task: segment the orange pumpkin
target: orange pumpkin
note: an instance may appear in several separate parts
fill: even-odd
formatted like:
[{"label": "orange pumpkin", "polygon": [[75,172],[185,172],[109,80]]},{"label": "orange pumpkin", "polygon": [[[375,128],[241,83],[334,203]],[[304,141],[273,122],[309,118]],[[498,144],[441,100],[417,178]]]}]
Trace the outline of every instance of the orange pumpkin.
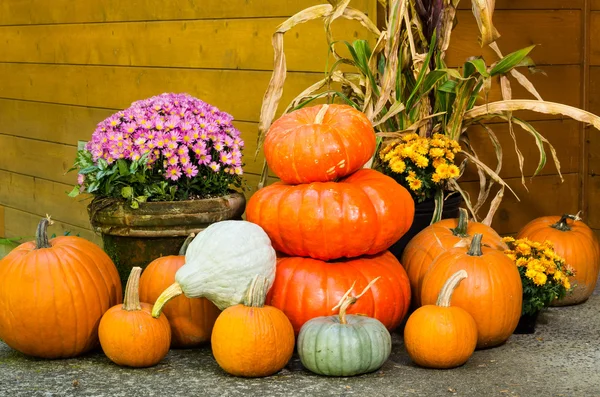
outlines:
[{"label": "orange pumpkin", "polygon": [[423,281],[421,299],[423,305],[435,304],[438,293],[448,278],[463,268],[470,276],[456,288],[452,298],[453,306],[461,307],[471,315],[477,324],[478,334],[477,348],[487,348],[499,345],[507,340],[515,329],[521,316],[522,302],[522,285],[519,272],[513,262],[501,251],[481,246],[482,234],[477,233],[473,238],[469,248],[459,247],[453,248],[439,255],[432,264]]},{"label": "orange pumpkin", "polygon": [[338,182],[319,182],[294,186],[278,183],[266,187],[253,194],[248,203],[246,210],[247,220],[261,226],[269,236],[275,249],[292,256],[311,257],[317,259],[326,260],[364,255],[374,255],[387,249],[395,242],[410,228],[414,215],[414,202],[406,189],[389,177],[373,169],[362,169]]},{"label": "orange pumpkin", "polygon": [[472,355],[477,345],[477,326],[475,321],[469,313],[460,307],[450,305],[450,300],[455,289],[461,281],[467,277],[467,271],[460,270],[447,280],[439,294],[435,305],[422,306],[412,313],[405,326],[404,333],[404,344],[412,361],[420,366],[430,368],[451,368],[463,365]]},{"label": "orange pumpkin", "polygon": [[468,211],[461,207],[458,219],[444,219],[429,226],[417,234],[408,244],[404,250],[401,258],[401,262],[407,272],[410,281],[412,297],[412,306],[416,308],[421,305],[421,288],[424,277],[434,259],[440,254],[471,237],[476,233],[483,233],[482,243],[492,248],[503,251],[508,248],[501,238],[491,227],[481,223],[468,221]]},{"label": "orange pumpkin", "polygon": [[264,143],[264,152],[268,165],[283,182],[291,184],[332,181],[350,174],[361,168],[374,155],[376,143],[375,131],[365,114],[347,105],[335,104],[328,104],[302,108],[284,115],[273,123],[266,135]]},{"label": "orange pumpkin", "polygon": [[74,357],[90,350],[98,345],[98,324],[103,314],[112,306],[122,301],[122,291],[119,277],[116,267],[107,255],[95,244],[77,236],[63,236],[48,240],[47,231],[50,219],[42,219],[37,228],[35,241],[22,243],[0,261],[0,338],[12,348],[28,355],[45,358],[61,358]]},{"label": "orange pumpkin", "polygon": [[562,217],[556,216],[549,216],[538,218],[528,223],[518,234],[517,238],[527,238],[533,241],[543,242],[547,240],[553,243],[555,252],[564,258],[566,263],[574,269],[575,273],[569,280],[574,287],[572,292],[562,299],[552,303],[553,306],[561,306],[581,303],[587,300],[596,287],[600,266],[600,248],[598,240],[594,232],[575,215],[563,215]]},{"label": "orange pumpkin", "polygon": [[[185,348],[194,347],[210,340],[212,329],[220,311],[212,302],[205,298],[191,298],[181,295],[167,302],[163,309],[163,313],[167,316],[171,329],[171,348]],[[142,274],[140,281],[140,301],[154,304],[162,292],[168,287],[175,282],[175,272],[184,265],[186,249],[195,235],[191,235],[183,245],[178,255],[173,255],[161,257],[149,264]]]},{"label": "orange pumpkin", "polygon": [[151,316],[152,305],[145,303],[140,303],[139,296],[139,280],[142,269],[138,267],[133,267],[127,282],[124,301],[123,305],[115,305],[105,313],[100,322],[99,329],[99,338],[103,351],[110,360],[119,365],[133,367],[147,367],[155,365],[165,357],[169,350],[171,335],[170,325],[165,315],[161,315],[158,319]]},{"label": "orange pumpkin", "polygon": [[212,332],[211,342],[213,355],[221,368],[232,375],[247,377],[261,377],[270,375],[282,369],[289,361],[293,353],[295,340],[294,331],[290,322],[283,312],[273,306],[264,306],[269,281],[264,277],[257,277],[252,281],[243,304],[227,307],[218,317]]}]

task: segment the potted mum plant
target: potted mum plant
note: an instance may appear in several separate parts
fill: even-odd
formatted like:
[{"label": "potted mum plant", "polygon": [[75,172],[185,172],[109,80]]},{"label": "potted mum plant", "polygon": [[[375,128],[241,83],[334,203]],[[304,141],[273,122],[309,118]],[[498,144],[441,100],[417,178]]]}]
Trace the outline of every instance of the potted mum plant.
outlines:
[{"label": "potted mum plant", "polygon": [[511,237],[506,237],[502,240],[507,244],[508,250],[504,253],[515,262],[520,274],[523,286],[523,299],[522,314],[515,333],[533,333],[539,313],[554,300],[563,298],[573,289],[568,278],[574,274],[573,269],[566,264],[564,259],[555,253],[552,243],[548,241],[541,243],[531,241],[525,238],[516,240]]},{"label": "potted mum plant", "polygon": [[[425,195],[415,195],[417,212],[420,204],[430,207],[430,223],[436,222],[444,216],[456,216],[441,210],[453,193],[459,195],[475,220],[489,225],[507,189],[515,194],[499,175],[502,165],[502,148],[491,125],[482,123],[490,118],[507,121],[514,138],[513,128],[518,127],[535,138],[540,155],[536,174],[546,165],[547,157],[544,145],[548,146],[560,175],[560,165],[552,145],[528,122],[514,115],[515,111],[524,110],[563,115],[600,128],[600,118],[588,112],[561,104],[544,101],[529,80],[519,69],[535,66],[529,55],[534,45],[504,56],[495,42],[499,35],[492,22],[495,0],[472,1],[474,14],[481,34],[481,46],[490,46],[499,58],[490,63],[479,57],[467,58],[461,68],[448,67],[443,59],[449,46],[459,0],[378,0],[386,22],[381,30],[367,15],[349,6],[351,0],[329,0],[326,4],[316,5],[301,11],[281,24],[273,35],[274,56],[274,70],[263,100],[259,128],[259,148],[277,112],[286,76],[284,34],[298,24],[317,19],[324,21],[327,42],[334,62],[326,68],[324,77],[305,90],[288,104],[285,113],[307,105],[316,100],[345,103],[364,112],[376,130],[380,150],[366,166],[376,168],[393,177],[408,189],[419,184],[425,188]],[[457,154],[458,175],[434,186],[430,185],[431,168],[422,179],[414,168],[415,177],[409,180],[407,171],[398,164],[394,169],[385,158],[388,145],[397,145],[407,133],[430,139],[436,133],[460,144],[461,150]],[[472,148],[466,133],[472,125],[482,125],[496,150],[497,164],[493,166],[484,163]],[[338,18],[357,20],[375,40],[356,40],[352,42],[334,39],[330,25]],[[480,191],[475,201],[457,182],[469,163],[478,170]],[[536,100],[513,100],[511,95],[510,75],[534,96]],[[486,103],[486,95],[493,81],[499,82],[504,100]],[[259,188],[263,186],[268,175],[265,163]],[[483,207],[492,197],[487,214],[480,214]],[[522,172],[523,156],[517,147],[517,153]],[[341,53],[340,48],[344,48],[348,56]],[[425,163],[419,169],[426,170]],[[433,155],[427,161],[434,161]]]},{"label": "potted mum plant", "polygon": [[128,108],[118,112],[99,123],[90,141],[80,145],[73,169],[78,171],[78,183],[68,195],[74,197],[84,193],[94,197],[87,209],[93,229],[102,235],[105,250],[116,264],[122,279],[126,280],[132,266],[144,267],[157,257],[177,254],[185,238],[191,233],[197,233],[212,223],[223,220],[241,218],[245,207],[245,196],[238,191],[242,186],[242,151],[244,144],[239,132],[232,124],[233,117],[189,94],[163,94],[135,102]]}]

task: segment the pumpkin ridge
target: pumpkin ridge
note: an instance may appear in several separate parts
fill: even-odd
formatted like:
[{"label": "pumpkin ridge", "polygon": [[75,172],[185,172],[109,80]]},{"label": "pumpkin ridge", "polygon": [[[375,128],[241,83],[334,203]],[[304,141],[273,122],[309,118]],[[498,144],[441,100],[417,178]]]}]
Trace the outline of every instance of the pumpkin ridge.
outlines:
[{"label": "pumpkin ridge", "polygon": [[[60,277],[65,284],[69,284],[65,270],[62,263],[61,259],[62,258],[55,254],[53,260],[58,261],[58,265],[53,270],[50,265],[51,261],[47,258],[51,253],[47,251],[43,253],[46,258],[44,258],[48,268],[49,276],[52,277],[52,271],[57,270],[61,273]],[[69,355],[73,354],[73,350],[74,346],[67,347],[65,344],[66,338],[61,331],[59,339],[61,355],[67,354]],[[73,323],[67,328],[73,330],[74,338],[75,341],[79,340],[77,311],[73,311]],[[60,319],[57,317],[60,311],[56,300],[53,300],[55,325],[64,324],[65,320],[64,318]],[[75,301],[73,294],[73,288],[68,287],[70,293],[68,294],[73,305]],[[52,296],[55,296],[56,287],[54,282],[50,283],[52,290]],[[37,277],[38,266],[36,266],[36,285],[42,278]],[[38,334],[43,336],[43,331]],[[62,326],[58,329],[62,330]],[[74,270],[68,269],[72,272]],[[70,352],[66,353],[68,349]]]}]

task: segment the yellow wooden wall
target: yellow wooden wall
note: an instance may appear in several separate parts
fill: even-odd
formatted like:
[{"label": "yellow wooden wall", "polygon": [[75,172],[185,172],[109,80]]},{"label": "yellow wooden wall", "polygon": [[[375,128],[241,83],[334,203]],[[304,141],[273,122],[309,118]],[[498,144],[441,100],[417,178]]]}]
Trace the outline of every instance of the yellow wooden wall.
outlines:
[{"label": "yellow wooden wall", "polygon": [[[56,233],[68,230],[99,241],[89,229],[85,203],[65,197],[75,180],[75,174],[64,174],[74,159],[77,140],[89,140],[96,123],[135,100],[164,92],[187,92],[233,114],[247,144],[245,154],[246,170],[249,182],[255,184],[262,160],[253,161],[260,103],[272,69],[271,35],[277,25],[295,12],[320,0],[195,0],[178,2],[101,0],[80,1],[62,0],[1,0],[0,5],[0,236],[30,236],[39,217],[49,212],[57,222]],[[590,17],[589,4],[582,0],[497,0],[496,24],[503,36],[498,42],[505,53],[532,44],[540,44],[532,55],[547,75],[537,74],[531,77],[544,98],[577,106],[595,106],[591,96],[586,100],[588,23]],[[527,118],[556,145],[563,167],[564,183],[560,183],[553,166],[548,165],[540,176],[528,182],[529,193],[521,186],[516,158],[505,125],[494,126],[505,145],[505,165],[502,174],[520,195],[521,203],[508,195],[493,223],[503,233],[516,232],[525,222],[539,215],[576,211],[584,206],[588,197],[582,186],[582,180],[590,179],[589,195],[600,183],[594,177],[594,157],[587,168],[587,152],[582,144],[582,128],[577,122],[527,113]],[[284,103],[318,79],[324,68],[326,53],[322,25],[315,22],[301,27],[286,36],[285,43],[289,74],[284,96]],[[455,67],[468,56],[481,54],[491,61],[495,59],[490,51],[482,51],[476,42],[477,30],[468,2],[463,0],[448,62]],[[531,139],[520,133],[521,148],[528,159],[525,169],[526,175],[531,175],[537,163],[537,150]],[[358,24],[351,22],[337,23],[335,32],[350,39],[364,34]],[[352,0],[352,6],[369,12],[375,19],[376,0]],[[473,130],[471,135],[481,153],[492,152],[480,131]],[[600,90],[600,62],[589,70],[592,93],[596,74],[596,91]],[[469,188],[476,187],[475,174],[468,174],[464,184]],[[590,220],[600,229],[600,212],[594,215],[590,207]],[[514,96],[526,97],[524,91],[514,86]],[[499,91],[494,87],[489,100],[499,99]],[[593,44],[589,59],[594,60]],[[600,46],[595,59],[600,61]]]}]

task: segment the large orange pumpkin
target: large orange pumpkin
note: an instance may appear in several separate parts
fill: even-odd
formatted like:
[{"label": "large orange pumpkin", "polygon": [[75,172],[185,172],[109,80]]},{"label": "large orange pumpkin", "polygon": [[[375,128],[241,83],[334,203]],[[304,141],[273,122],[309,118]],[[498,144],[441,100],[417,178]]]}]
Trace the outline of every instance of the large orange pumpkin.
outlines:
[{"label": "large orange pumpkin", "polygon": [[570,277],[570,282],[574,287],[573,291],[564,298],[553,302],[552,306],[559,306],[575,304],[586,301],[595,289],[600,269],[600,247],[595,233],[575,215],[563,215],[562,217],[556,216],[549,216],[538,218],[528,223],[518,234],[517,238],[527,238],[533,241],[543,242],[547,240],[552,242],[556,253],[564,258],[566,263],[575,270],[575,275]]},{"label": "large orange pumpkin", "polygon": [[[220,311],[212,302],[205,298],[188,298],[183,294],[167,302],[162,311],[168,319],[171,329],[171,348],[185,348],[194,347],[210,340],[212,329]],[[185,255],[187,247],[194,236],[192,235],[185,242],[178,255],[172,255],[161,257],[155,260],[143,271],[140,281],[139,290],[140,300],[147,303],[154,304],[162,292],[175,282],[175,272],[185,264]]]},{"label": "large orange pumpkin", "polygon": [[266,300],[269,304],[282,310],[288,316],[297,334],[305,322],[315,317],[332,315],[331,309],[342,297],[356,280],[356,290],[362,290],[375,278],[382,276],[363,297],[349,309],[348,313],[359,313],[378,319],[390,330],[396,328],[406,315],[410,304],[410,287],[406,273],[396,258],[388,250],[377,255],[336,261],[326,262],[309,258],[295,257],[284,257],[278,259],[275,281]]},{"label": "large orange pumpkin", "polygon": [[408,191],[391,178],[377,171],[369,169],[362,169],[338,182],[315,183],[298,185],[289,185],[278,183],[265,187],[254,194],[249,201],[246,210],[247,220],[261,226],[269,236],[275,249],[289,255],[308,257],[325,260],[376,254],[387,249],[403,235],[411,226],[414,215],[414,203]]},{"label": "large orange pumpkin", "polygon": [[261,377],[270,375],[282,369],[289,361],[294,351],[295,337],[290,322],[283,312],[274,307],[265,305],[265,297],[269,282],[265,277],[257,276],[251,283],[243,304],[234,305],[224,309],[217,319],[212,333],[211,344],[213,354],[220,367],[227,372],[233,375],[245,377]]},{"label": "large orange pumpkin", "polygon": [[42,219],[37,228],[35,241],[23,243],[0,261],[0,339],[14,349],[28,355],[45,358],[59,358],[74,357],[92,349],[98,345],[98,325],[103,314],[112,306],[122,301],[122,290],[117,269],[108,256],[96,245],[82,238],[74,236],[63,236],[48,240],[47,233],[49,219]]},{"label": "large orange pumpkin", "polygon": [[287,114],[275,121],[267,132],[264,143],[264,153],[268,164],[275,174],[285,183],[294,184],[332,181],[357,171],[374,155],[376,143],[375,132],[368,119],[363,113],[347,105],[329,104],[302,108]]},{"label": "large orange pumpkin", "polygon": [[481,246],[482,234],[475,234],[469,248],[461,247],[453,248],[439,255],[432,264],[423,281],[421,300],[423,305],[435,304],[438,293],[448,278],[460,270],[465,270],[469,277],[463,281],[455,290],[452,297],[452,305],[463,308],[472,316],[477,325],[478,334],[477,349],[486,348],[496,346],[506,341],[514,331],[521,317],[522,301],[522,285],[520,275],[514,263],[501,251]]},{"label": "large orange pumpkin", "polygon": [[401,258],[401,262],[407,272],[411,284],[412,304],[415,308],[421,306],[421,286],[426,273],[434,259],[440,254],[452,248],[462,241],[466,242],[476,233],[483,233],[482,243],[492,248],[504,251],[507,247],[500,236],[490,227],[481,223],[468,221],[468,211],[461,207],[458,219],[445,219],[427,227],[417,234],[408,244],[404,250]]}]

